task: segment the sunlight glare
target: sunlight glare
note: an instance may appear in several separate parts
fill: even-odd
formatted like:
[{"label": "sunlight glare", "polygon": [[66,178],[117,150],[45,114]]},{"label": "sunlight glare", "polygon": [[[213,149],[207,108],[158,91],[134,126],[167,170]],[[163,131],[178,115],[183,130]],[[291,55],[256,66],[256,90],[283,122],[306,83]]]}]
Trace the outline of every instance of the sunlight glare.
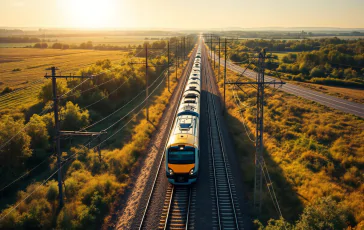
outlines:
[{"label": "sunlight glare", "polygon": [[110,25],[114,23],[113,21],[116,15],[116,0],[62,0],[62,7],[66,16],[67,16],[70,22],[74,26],[82,28],[95,28],[110,27]]}]

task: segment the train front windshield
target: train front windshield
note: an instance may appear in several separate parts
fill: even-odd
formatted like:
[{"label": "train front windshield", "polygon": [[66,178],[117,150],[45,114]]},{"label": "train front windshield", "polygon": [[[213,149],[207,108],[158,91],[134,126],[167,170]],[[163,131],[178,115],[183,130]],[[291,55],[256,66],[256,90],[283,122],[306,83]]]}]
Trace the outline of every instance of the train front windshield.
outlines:
[{"label": "train front windshield", "polygon": [[173,164],[194,164],[195,162],[195,155],[194,151],[169,151],[168,159],[168,163]]}]

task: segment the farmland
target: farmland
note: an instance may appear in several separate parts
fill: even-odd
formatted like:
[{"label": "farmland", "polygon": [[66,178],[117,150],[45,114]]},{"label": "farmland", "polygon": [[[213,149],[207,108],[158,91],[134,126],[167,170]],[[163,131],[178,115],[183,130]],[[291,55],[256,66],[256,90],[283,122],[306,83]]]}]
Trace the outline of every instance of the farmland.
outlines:
[{"label": "farmland", "polygon": [[46,49],[22,48],[0,48],[0,92],[8,87],[12,90],[20,89],[31,85],[31,88],[17,92],[6,98],[1,98],[2,106],[1,104],[0,110],[6,108],[24,106],[28,107],[38,102],[36,96],[44,82],[44,75],[48,72],[44,69],[54,66],[57,66],[62,74],[75,74],[80,69],[95,63],[97,60],[104,59],[109,59],[112,63],[120,60],[128,54],[117,51],[106,51],[84,50],[68,50]]},{"label": "farmland", "polygon": [[[45,68],[55,65],[62,71],[73,73],[82,67],[92,64],[101,59],[107,59],[114,61],[121,59],[123,53],[114,51],[75,50],[57,50],[51,49],[9,48],[0,48],[0,64],[1,68],[0,73],[1,88],[8,86],[16,88],[23,86],[27,83],[41,78],[45,73]],[[19,71],[13,71],[17,69]]]}]

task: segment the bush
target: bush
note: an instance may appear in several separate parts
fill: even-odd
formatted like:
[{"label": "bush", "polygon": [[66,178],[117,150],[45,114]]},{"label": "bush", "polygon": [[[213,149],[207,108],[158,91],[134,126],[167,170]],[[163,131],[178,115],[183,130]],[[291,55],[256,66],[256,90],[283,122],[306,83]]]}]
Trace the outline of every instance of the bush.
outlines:
[{"label": "bush", "polygon": [[296,228],[301,229],[318,229],[316,230],[325,229],[330,229],[334,230],[337,229],[345,229],[348,227],[347,224],[348,216],[347,211],[342,208],[339,204],[330,197],[323,197],[316,200],[305,208],[304,211],[296,225]]},{"label": "bush", "polygon": [[32,47],[37,48],[48,48],[48,44],[43,42],[41,43],[37,43]]},{"label": "bush", "polygon": [[[42,103],[46,103],[50,101],[53,101],[53,94],[52,83],[50,80],[48,83],[42,86],[41,90],[38,95],[38,98],[44,102]],[[57,95],[62,95],[68,91],[66,85],[60,82],[58,82],[57,85]]]},{"label": "bush", "polygon": [[70,101],[68,101],[64,109],[61,114],[61,115],[63,119],[61,123],[61,126],[63,130],[78,130],[83,127],[87,125],[89,122],[89,114],[87,110],[81,111],[81,110],[77,104],[74,104]]},{"label": "bush", "polygon": [[13,91],[13,89],[8,86],[4,88],[0,94],[1,95],[3,95],[9,93]]},{"label": "bush", "polygon": [[43,120],[41,116],[34,114],[30,119],[30,120],[26,129],[26,130],[28,134],[31,138],[31,148],[34,149],[38,148],[43,149],[47,149],[49,146],[49,142],[48,144],[49,137],[46,124]]},{"label": "bush", "polygon": [[32,154],[30,147],[31,138],[27,133],[23,132],[24,128],[23,120],[16,121],[10,116],[5,115],[0,120],[0,143],[5,143],[9,140],[12,140],[0,150],[0,173],[3,177],[3,180],[11,178],[24,168],[24,163]]},{"label": "bush", "polygon": [[361,83],[348,80],[344,80],[332,78],[313,78],[309,81],[316,84],[320,84],[336,86],[354,87],[360,88],[364,88],[364,83]]}]

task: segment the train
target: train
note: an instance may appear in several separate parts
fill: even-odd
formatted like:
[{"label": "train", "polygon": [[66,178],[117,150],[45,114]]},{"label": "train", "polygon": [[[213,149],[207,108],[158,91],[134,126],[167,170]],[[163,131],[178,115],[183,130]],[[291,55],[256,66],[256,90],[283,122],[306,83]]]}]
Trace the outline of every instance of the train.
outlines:
[{"label": "train", "polygon": [[191,72],[188,78],[177,112],[165,151],[166,173],[169,183],[176,185],[189,185],[196,182],[199,170],[200,151],[199,146],[199,135],[201,92],[201,45],[198,45]]}]

